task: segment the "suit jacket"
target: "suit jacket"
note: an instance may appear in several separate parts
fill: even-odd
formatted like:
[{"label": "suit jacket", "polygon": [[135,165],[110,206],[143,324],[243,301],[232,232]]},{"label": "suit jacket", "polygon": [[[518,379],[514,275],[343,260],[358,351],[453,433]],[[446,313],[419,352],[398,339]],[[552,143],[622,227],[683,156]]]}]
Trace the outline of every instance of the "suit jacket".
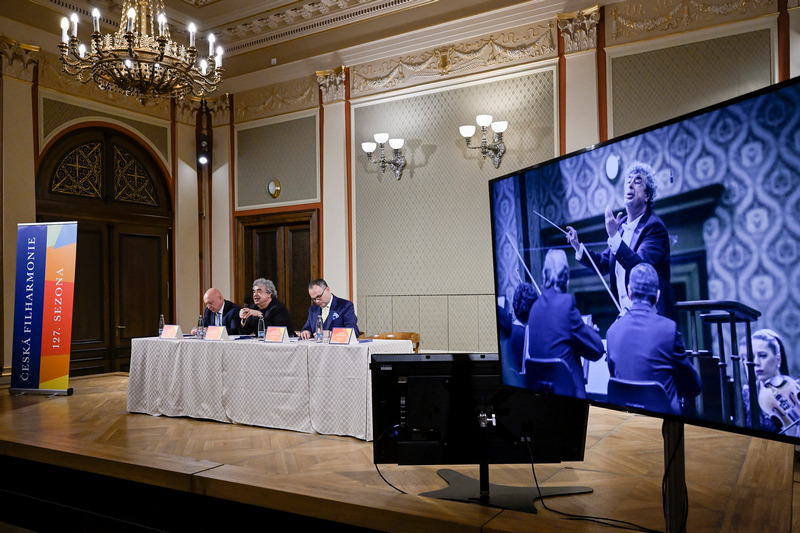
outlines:
[{"label": "suit jacket", "polygon": [[[286,326],[289,335],[294,337],[295,333],[292,327],[291,317],[285,305],[276,298],[272,298],[269,305],[265,309],[261,310],[255,304],[248,306],[251,309],[257,309],[263,312],[266,327],[273,326]],[[257,334],[258,330],[259,317],[253,316],[248,317],[243,326],[237,314],[237,320],[239,324],[239,333],[244,334]]]},{"label": "suit jacket", "polygon": [[[528,357],[532,359],[562,358],[570,368],[576,390],[576,397],[585,398],[585,382],[582,365],[581,357],[594,361],[602,357],[604,349],[600,336],[593,328],[584,323],[576,304],[575,297],[571,294],[557,292],[552,287],[544,289],[532,307],[528,319],[529,340]],[[528,381],[536,377],[528,376]]]},{"label": "suit jacket", "polygon": [[652,306],[643,302],[636,302],[627,313],[616,320],[607,331],[608,361],[610,376],[624,379],[642,381],[655,381],[663,384],[671,403],[674,414],[680,414],[679,397],[693,397],[701,392],[701,381],[685,351],[684,344],[676,323],[668,318],[658,315]]},{"label": "suit jacket", "polygon": [[[222,323],[219,325],[224,325],[229,334],[237,334],[238,330],[239,316],[238,316],[240,308],[234,303],[224,299],[224,304],[222,308]],[[215,325],[213,314],[210,309],[206,308],[203,315],[203,322],[205,327],[211,326]]]},{"label": "suit jacket", "polygon": [[[587,249],[601,273],[610,275],[610,287],[617,302],[618,298],[616,287],[616,265],[618,261],[626,271],[625,284],[626,288],[629,281],[629,273],[634,266],[642,262],[646,262],[653,265],[658,275],[661,294],[657,305],[658,313],[677,321],[677,311],[675,307],[675,299],[670,280],[670,247],[668,230],[662,221],[649,207],[639,222],[634,232],[630,247],[622,242],[616,254],[612,253],[610,247],[601,253],[594,252]],[[591,264],[585,253],[580,262],[591,268]],[[623,216],[620,224],[627,222],[627,216]]]},{"label": "suit jacket", "polygon": [[[356,336],[360,335],[357,325],[357,319],[352,302],[348,300],[331,295],[330,308],[327,319],[323,324],[324,330],[330,330],[335,327],[352,327]],[[317,317],[321,314],[322,308],[315,304],[312,304],[309,309],[308,319],[302,329],[315,333]]]}]

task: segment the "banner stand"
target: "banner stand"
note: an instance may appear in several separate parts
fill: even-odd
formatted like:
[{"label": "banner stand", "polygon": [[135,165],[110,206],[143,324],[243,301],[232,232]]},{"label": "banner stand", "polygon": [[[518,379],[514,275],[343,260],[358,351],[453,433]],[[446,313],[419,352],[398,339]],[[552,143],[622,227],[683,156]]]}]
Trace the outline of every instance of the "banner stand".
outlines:
[{"label": "banner stand", "polygon": [[9,390],[11,394],[71,395],[73,390],[69,386],[69,375],[77,238],[77,221],[22,224],[18,224],[11,382]]},{"label": "banner stand", "polygon": [[30,389],[10,388],[9,391],[12,396],[31,395],[29,394],[52,396],[70,396],[74,393],[71,387],[65,390],[61,389]]}]

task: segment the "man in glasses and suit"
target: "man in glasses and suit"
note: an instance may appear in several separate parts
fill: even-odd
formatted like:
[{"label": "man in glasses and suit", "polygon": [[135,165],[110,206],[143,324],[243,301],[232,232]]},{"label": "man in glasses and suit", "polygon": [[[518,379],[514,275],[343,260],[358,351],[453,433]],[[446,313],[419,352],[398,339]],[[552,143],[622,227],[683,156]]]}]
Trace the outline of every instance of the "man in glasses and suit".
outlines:
[{"label": "man in glasses and suit", "polygon": [[353,328],[355,336],[359,335],[357,324],[357,319],[352,302],[348,300],[334,296],[324,279],[318,279],[311,282],[308,287],[309,295],[312,301],[307,321],[300,332],[300,338],[306,340],[312,337],[316,331],[317,317],[322,316],[323,320],[323,330],[328,331],[335,327],[346,327]]}]

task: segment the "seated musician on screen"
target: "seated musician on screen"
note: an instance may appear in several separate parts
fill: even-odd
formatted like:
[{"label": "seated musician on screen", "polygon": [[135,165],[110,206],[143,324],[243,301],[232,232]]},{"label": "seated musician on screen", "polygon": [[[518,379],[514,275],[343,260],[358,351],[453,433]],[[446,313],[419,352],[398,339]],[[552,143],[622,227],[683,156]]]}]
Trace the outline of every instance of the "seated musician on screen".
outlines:
[{"label": "seated musician on screen", "polygon": [[[203,324],[205,327],[214,326],[225,326],[228,334],[236,334],[238,330],[238,321],[239,307],[234,303],[225,299],[220,291],[215,288],[210,288],[204,293],[203,300],[206,307],[203,316]],[[192,335],[196,334],[196,327],[191,330]]]},{"label": "seated musician on screen", "polygon": [[[592,361],[600,360],[604,352],[602,341],[597,331],[585,323],[578,309],[574,295],[567,292],[569,283],[569,265],[565,252],[560,249],[550,249],[545,257],[543,271],[543,286],[541,294],[531,307],[528,318],[527,357],[531,359],[550,359],[559,358],[565,361],[571,373],[576,397],[585,398],[585,388],[586,384],[583,371],[582,357]],[[528,383],[536,384],[536,376],[525,376]]]},{"label": "seated musician on screen", "polygon": [[690,398],[700,394],[702,386],[700,378],[687,354],[677,324],[672,320],[658,314],[656,306],[660,294],[658,274],[653,266],[648,263],[640,263],[632,268],[629,279],[628,295],[632,303],[631,308],[611,325],[607,333],[608,364],[610,376],[625,380],[658,382],[664,386],[672,408],[672,414],[681,414],[679,397]]},{"label": "seated musician on screen", "polygon": [[323,330],[328,331],[335,327],[342,327],[353,328],[355,336],[359,335],[357,324],[357,319],[352,302],[342,298],[334,296],[326,282],[322,279],[316,279],[309,284],[308,290],[312,303],[310,307],[307,321],[300,332],[300,338],[306,340],[312,337],[316,330],[317,317],[321,315],[323,319]]},{"label": "seated musician on screen", "polygon": [[517,384],[523,387],[520,375],[523,370],[525,339],[528,331],[527,326],[531,307],[538,297],[536,290],[531,283],[522,282],[516,287],[512,301],[513,311],[513,317],[509,317],[508,335],[502,341],[502,362],[503,382],[509,384]]},{"label": "seated musician on screen", "polygon": [[[782,341],[777,333],[768,329],[760,329],[752,335],[753,358],[759,406],[761,410],[760,421],[763,430],[795,436],[800,436],[800,387],[797,381],[788,375],[788,365]],[[749,416],[749,386],[745,385],[743,392],[745,408]],[[741,352],[746,357],[746,341]]]},{"label": "seated musician on screen", "polygon": [[290,314],[284,304],[278,300],[277,290],[273,282],[264,278],[260,278],[253,281],[252,292],[254,304],[240,310],[239,315],[240,320],[239,329],[240,334],[253,334],[258,332],[259,319],[264,316],[265,327],[274,326],[285,326],[290,336],[295,334],[292,327]]}]

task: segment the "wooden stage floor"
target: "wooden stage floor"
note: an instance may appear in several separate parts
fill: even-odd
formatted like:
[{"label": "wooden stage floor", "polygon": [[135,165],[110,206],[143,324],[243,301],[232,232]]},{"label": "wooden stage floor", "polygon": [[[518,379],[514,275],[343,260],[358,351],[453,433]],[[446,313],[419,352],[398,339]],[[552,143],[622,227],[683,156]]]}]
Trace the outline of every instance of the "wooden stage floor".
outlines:
[{"label": "wooden stage floor", "polygon": [[[535,514],[417,496],[447,486],[433,466],[380,465],[384,478],[407,494],[400,493],[383,481],[372,463],[372,444],[347,437],[325,436],[180,418],[156,417],[126,412],[127,374],[120,373],[72,379],[72,397],[15,396],[0,388],[0,521],[39,531],[87,531],[194,530],[198,531],[235,530],[254,525],[324,526],[326,532],[340,526],[343,530],[532,532],[609,531],[609,526],[586,520],[571,520],[554,511],[627,521],[651,530],[666,530],[662,507],[663,443],[659,419],[591,407],[584,462],[535,465],[540,486],[581,485],[593,487],[593,493],[551,498]],[[688,532],[768,531],[772,533],[800,531],[798,481],[794,446],[686,425],[685,432],[686,473],[689,505]],[[534,479],[529,465],[491,465],[490,481],[497,484],[530,486]],[[477,466],[458,466],[451,469],[476,477]]]}]

